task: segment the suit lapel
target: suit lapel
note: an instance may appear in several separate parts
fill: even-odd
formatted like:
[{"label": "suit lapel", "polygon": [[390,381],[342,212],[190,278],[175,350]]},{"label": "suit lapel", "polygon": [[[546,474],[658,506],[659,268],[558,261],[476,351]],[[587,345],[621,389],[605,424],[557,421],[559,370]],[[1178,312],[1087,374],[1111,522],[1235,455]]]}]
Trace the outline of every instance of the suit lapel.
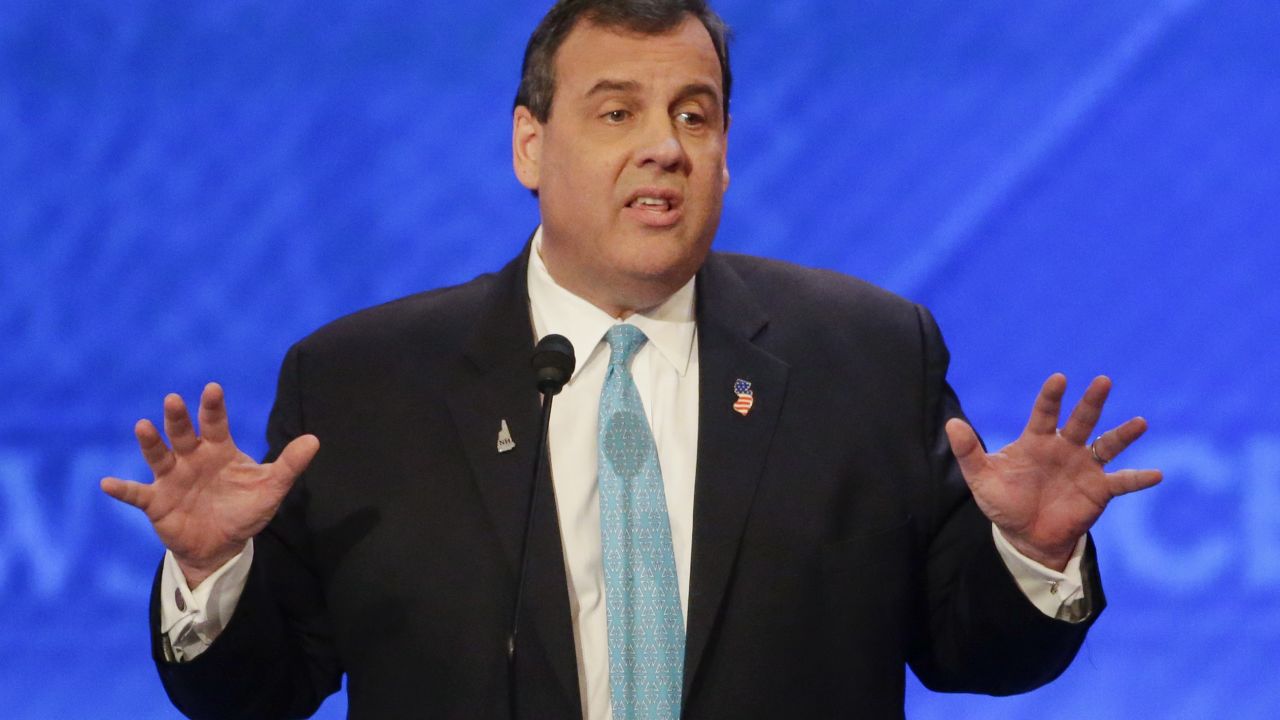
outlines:
[{"label": "suit lapel", "polygon": [[[712,254],[699,274],[697,309],[700,368],[699,429],[684,686],[684,697],[688,698],[724,600],[745,524],[777,423],[786,388],[788,365],[752,342],[765,330],[768,319],[746,284],[724,260]],[[752,383],[753,405],[745,417],[734,410],[734,383],[740,379]]]},{"label": "suit lapel", "polygon": [[[699,275],[697,308],[700,368],[699,431],[684,693],[688,697],[723,604],[742,535],[785,395],[788,365],[754,343],[769,321],[740,276],[721,259],[711,254]],[[534,341],[527,303],[527,251],[497,274],[483,314],[465,350],[466,364],[447,400],[481,496],[507,558],[515,583],[540,406],[529,361]],[[579,707],[577,669],[559,525],[546,475],[539,479],[522,625],[528,620],[572,707]],[[739,378],[753,383],[754,405],[745,417],[734,411],[734,384]],[[516,446],[509,452],[497,453],[496,441],[501,421],[505,419]]]},{"label": "suit lapel", "polygon": [[[540,413],[540,403],[530,362],[534,342],[527,297],[526,272],[528,249],[496,275],[482,315],[465,349],[466,365],[451,390],[447,401],[478,488],[511,569],[512,593],[517,578]],[[576,661],[559,525],[546,472],[538,480],[523,609],[521,613],[519,654],[540,645],[570,701],[569,707],[580,707]],[[497,438],[503,419],[516,445],[510,451],[498,453]]]}]

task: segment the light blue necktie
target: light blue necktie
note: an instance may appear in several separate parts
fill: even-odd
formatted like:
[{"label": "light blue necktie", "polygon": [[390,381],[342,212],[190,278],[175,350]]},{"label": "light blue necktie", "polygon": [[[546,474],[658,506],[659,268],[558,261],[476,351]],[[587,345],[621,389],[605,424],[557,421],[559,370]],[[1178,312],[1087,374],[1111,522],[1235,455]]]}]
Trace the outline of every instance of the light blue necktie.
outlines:
[{"label": "light blue necktie", "polygon": [[611,702],[614,720],[675,720],[680,714],[685,636],[674,555],[662,477],[655,444],[628,363],[647,338],[639,328],[626,324],[615,326],[604,336],[612,351],[599,405],[598,476],[608,632]]}]

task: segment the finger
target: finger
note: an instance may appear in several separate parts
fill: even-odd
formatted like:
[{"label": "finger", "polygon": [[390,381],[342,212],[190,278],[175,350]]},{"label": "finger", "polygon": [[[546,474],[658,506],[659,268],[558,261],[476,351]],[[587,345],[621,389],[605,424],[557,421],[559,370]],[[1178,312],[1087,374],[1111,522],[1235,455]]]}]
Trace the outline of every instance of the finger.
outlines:
[{"label": "finger", "polygon": [[1094,443],[1094,449],[1100,458],[1107,462],[1112,461],[1146,432],[1148,426],[1144,418],[1136,417],[1127,421],[1121,425],[1100,435]]},{"label": "finger", "polygon": [[1075,405],[1061,431],[1061,435],[1069,441],[1082,446],[1087,442],[1100,417],[1111,388],[1111,380],[1105,376],[1100,376],[1093,379],[1079,402]]},{"label": "finger", "polygon": [[158,430],[150,420],[142,419],[135,424],[134,432],[138,442],[140,451],[153,474],[158,477],[169,471],[173,466],[175,459],[162,439]]},{"label": "finger", "polygon": [[164,428],[174,452],[179,455],[191,452],[199,444],[188,412],[184,402],[179,395],[171,393],[164,398]]},{"label": "finger", "polygon": [[216,383],[208,383],[202,393],[198,415],[200,435],[206,440],[214,442],[223,442],[230,439],[229,427],[225,404],[225,395],[221,386]]},{"label": "finger", "polygon": [[1031,415],[1024,430],[1030,434],[1054,434],[1057,430],[1061,406],[1061,401],[1066,389],[1067,379],[1062,373],[1054,373],[1044,382],[1034,403]]},{"label": "finger", "polygon": [[316,454],[319,448],[319,440],[313,435],[308,434],[296,438],[285,447],[272,466],[279,481],[289,485],[305,470]]},{"label": "finger", "polygon": [[988,462],[977,435],[969,424],[957,418],[953,418],[946,423],[945,428],[952,450],[966,479],[971,482],[977,479],[986,468]]},{"label": "finger", "polygon": [[1113,497],[1149,488],[1159,483],[1162,479],[1162,471],[1154,469],[1137,470],[1127,469],[1108,473],[1106,477],[1110,491]]},{"label": "finger", "polygon": [[101,489],[108,495],[120,501],[140,509],[145,512],[154,494],[154,488],[150,485],[121,479],[113,477],[104,477],[100,482]]}]

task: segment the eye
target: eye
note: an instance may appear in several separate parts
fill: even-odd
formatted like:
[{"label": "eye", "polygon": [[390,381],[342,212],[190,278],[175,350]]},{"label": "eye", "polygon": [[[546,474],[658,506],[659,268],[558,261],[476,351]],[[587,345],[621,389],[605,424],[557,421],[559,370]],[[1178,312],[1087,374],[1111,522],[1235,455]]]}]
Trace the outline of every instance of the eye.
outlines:
[{"label": "eye", "polygon": [[600,117],[608,123],[613,124],[620,124],[631,117],[630,111],[622,109],[615,109],[605,113]]},{"label": "eye", "polygon": [[701,114],[694,112],[687,111],[676,114],[677,121],[686,126],[692,128],[700,128],[706,125],[706,118]]}]

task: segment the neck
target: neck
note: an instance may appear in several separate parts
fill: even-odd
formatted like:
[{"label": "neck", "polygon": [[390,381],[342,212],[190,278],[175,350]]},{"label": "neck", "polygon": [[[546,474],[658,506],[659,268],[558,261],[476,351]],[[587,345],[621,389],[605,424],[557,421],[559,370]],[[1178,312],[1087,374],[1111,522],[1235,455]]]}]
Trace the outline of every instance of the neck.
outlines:
[{"label": "neck", "polygon": [[628,288],[632,292],[627,292],[616,286],[610,286],[601,291],[599,282],[586,282],[571,273],[562,272],[553,258],[549,259],[543,247],[536,245],[534,249],[538,254],[552,279],[556,284],[593,305],[618,320],[624,320],[637,313],[661,304],[683,286],[687,279],[672,288],[667,288],[665,284],[654,283],[640,289]]}]

